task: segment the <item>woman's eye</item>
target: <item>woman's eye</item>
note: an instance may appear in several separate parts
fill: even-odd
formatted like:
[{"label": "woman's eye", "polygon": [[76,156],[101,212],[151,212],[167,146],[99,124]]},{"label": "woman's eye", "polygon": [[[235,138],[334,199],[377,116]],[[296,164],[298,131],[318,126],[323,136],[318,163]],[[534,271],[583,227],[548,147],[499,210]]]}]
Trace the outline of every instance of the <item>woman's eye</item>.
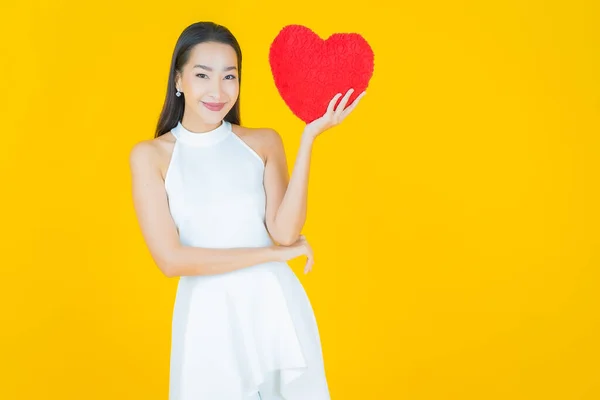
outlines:
[{"label": "woman's eye", "polygon": [[[203,77],[207,77],[207,75],[202,73],[198,73],[200,74],[196,74],[196,76],[201,78]],[[231,79],[227,79],[227,80],[231,80],[236,79],[236,76],[234,75],[229,75],[225,78],[230,77],[231,77]]]}]

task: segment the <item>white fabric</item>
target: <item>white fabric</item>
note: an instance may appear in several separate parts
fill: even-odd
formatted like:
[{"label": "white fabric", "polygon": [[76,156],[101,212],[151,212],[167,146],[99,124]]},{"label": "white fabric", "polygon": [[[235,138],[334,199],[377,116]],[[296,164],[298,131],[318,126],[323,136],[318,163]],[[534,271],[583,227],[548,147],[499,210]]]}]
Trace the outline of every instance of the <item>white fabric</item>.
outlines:
[{"label": "white fabric", "polygon": [[[278,393],[286,400],[330,400],[325,374],[319,333],[311,304],[302,285],[286,262],[269,262],[218,275],[180,277],[173,310],[169,400],[246,400],[260,394],[264,400],[278,399]],[[263,247],[273,244],[265,225],[264,165],[260,156],[231,130],[231,124],[224,120],[219,127],[206,133],[192,133],[179,124],[172,131],[176,140],[165,181],[170,210],[176,224],[182,245],[212,248]]]}]

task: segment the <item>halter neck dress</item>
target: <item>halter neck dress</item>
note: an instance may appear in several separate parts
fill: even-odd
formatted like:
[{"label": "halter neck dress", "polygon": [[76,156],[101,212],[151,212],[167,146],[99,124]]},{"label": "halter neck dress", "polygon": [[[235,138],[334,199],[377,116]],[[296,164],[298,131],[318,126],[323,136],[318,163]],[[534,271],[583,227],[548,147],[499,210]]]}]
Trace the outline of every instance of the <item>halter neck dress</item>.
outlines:
[{"label": "halter neck dress", "polygon": [[[173,311],[170,364],[169,400],[236,400],[256,398],[260,387],[268,379],[274,381],[281,396],[286,400],[330,400],[317,324],[311,304],[301,283],[286,262],[266,262],[231,272],[214,275],[179,277]],[[180,122],[171,131],[176,139],[165,180],[170,212],[176,225],[182,245],[211,248],[264,247],[273,245],[265,224],[266,199],[263,180],[265,166],[261,157],[233,131],[230,122],[223,120],[220,126],[208,132],[196,133],[187,130]]]}]

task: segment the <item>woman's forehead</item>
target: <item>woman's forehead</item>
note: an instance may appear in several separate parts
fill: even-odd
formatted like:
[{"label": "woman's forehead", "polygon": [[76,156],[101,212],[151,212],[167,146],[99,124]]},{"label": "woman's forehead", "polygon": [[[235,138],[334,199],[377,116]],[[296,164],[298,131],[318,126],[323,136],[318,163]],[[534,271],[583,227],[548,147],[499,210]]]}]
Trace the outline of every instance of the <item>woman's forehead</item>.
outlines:
[{"label": "woman's forehead", "polygon": [[225,63],[235,62],[237,58],[235,51],[231,46],[226,44],[213,42],[205,42],[197,45],[193,48],[189,59],[194,62],[194,65],[199,63],[208,66],[219,66]]}]

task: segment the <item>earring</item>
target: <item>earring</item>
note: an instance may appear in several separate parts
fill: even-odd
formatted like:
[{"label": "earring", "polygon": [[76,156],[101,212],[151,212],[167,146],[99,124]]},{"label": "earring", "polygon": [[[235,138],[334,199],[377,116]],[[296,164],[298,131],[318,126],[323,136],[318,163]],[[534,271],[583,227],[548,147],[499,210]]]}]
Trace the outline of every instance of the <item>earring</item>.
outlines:
[{"label": "earring", "polygon": [[179,97],[181,96],[181,92],[178,90],[177,89],[176,96]]}]

